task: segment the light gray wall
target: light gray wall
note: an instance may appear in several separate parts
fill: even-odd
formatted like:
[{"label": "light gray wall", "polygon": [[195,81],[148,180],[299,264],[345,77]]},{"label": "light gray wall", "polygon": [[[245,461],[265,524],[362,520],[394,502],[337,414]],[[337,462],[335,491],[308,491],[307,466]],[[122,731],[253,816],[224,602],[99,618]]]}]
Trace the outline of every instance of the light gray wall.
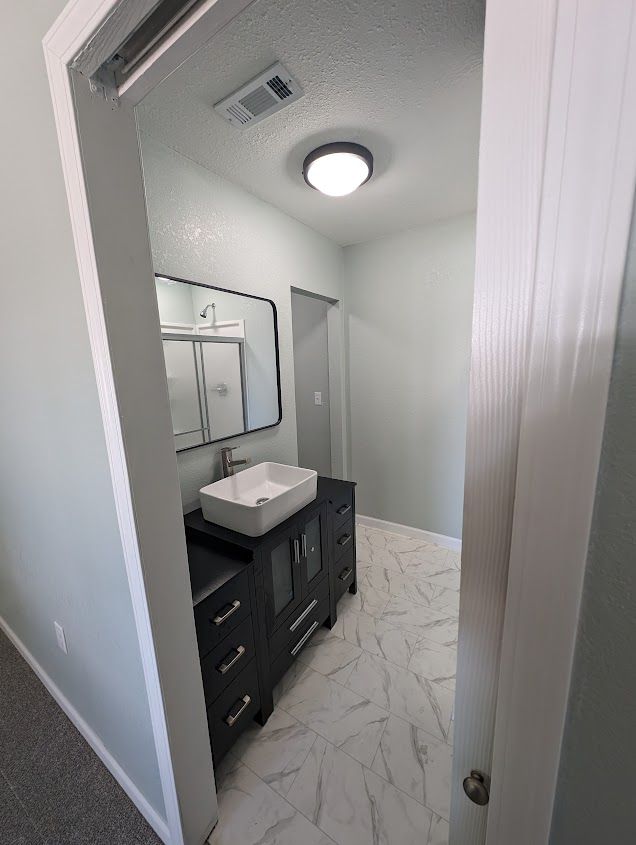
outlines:
[{"label": "light gray wall", "polygon": [[[144,133],[142,124],[142,153],[153,259],[156,272],[270,298],[277,305],[283,415],[281,424],[273,428],[231,439],[240,447],[240,455],[250,456],[254,461],[271,460],[297,464],[297,453],[291,301],[291,287],[297,287],[334,299],[343,299],[343,263],[341,247],[257,198],[180,155]],[[178,461],[183,503],[186,510],[198,505],[198,490],[220,476],[218,454],[222,442],[179,454]]]},{"label": "light gray wall", "polygon": [[192,292],[193,288],[189,285],[179,283],[173,284],[167,284],[162,278],[155,278],[155,284],[160,320],[166,322],[195,323],[194,305],[192,299]]},{"label": "light gray wall", "polygon": [[457,538],[461,537],[468,381],[473,294],[475,215],[470,214],[382,239],[344,248],[349,368],[351,478],[358,482],[357,503],[359,513]]},{"label": "light gray wall", "polygon": [[[117,524],[100,414],[41,41],[67,0],[51,0],[33,4],[11,4],[3,13],[8,34],[0,58],[3,79],[16,81],[5,89],[0,182],[2,186],[0,348],[0,397],[0,615],[80,714],[154,808],[163,816],[164,808],[134,619]],[[54,618],[64,625],[68,643],[68,657],[56,646],[53,629]]]},{"label": "light gray wall", "polygon": [[[346,333],[342,376],[350,391],[350,478],[358,482],[359,512],[455,537],[461,537],[467,392],[472,308],[475,218],[474,214],[343,249],[282,212],[180,155],[142,131],[142,151],[153,259],[157,272],[271,298],[278,308],[283,420],[279,427],[232,439],[253,461],[274,460],[295,464],[298,460],[292,324],[291,286],[345,303]],[[180,454],[178,460],[184,510],[198,506],[198,489],[220,475],[219,443]]]},{"label": "light gray wall", "polygon": [[636,755],[636,302],[636,219],[633,223],[610,390],[574,664],[550,841],[551,845],[596,845],[600,843],[632,843],[636,837],[632,771]]},{"label": "light gray wall", "polygon": [[[296,411],[298,452],[298,461],[301,466],[313,469],[326,476],[331,476],[331,436],[330,413],[328,333],[327,314],[330,304],[322,300],[293,292],[292,300]],[[315,405],[314,392],[321,392],[322,405]]]}]

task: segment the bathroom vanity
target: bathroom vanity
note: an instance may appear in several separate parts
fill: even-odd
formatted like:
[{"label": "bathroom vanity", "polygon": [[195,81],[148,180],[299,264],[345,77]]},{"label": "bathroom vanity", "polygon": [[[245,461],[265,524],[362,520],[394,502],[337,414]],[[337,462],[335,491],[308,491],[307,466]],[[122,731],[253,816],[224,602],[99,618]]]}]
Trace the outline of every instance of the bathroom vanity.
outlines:
[{"label": "bathroom vanity", "polygon": [[216,765],[253,719],[264,725],[273,710],[272,689],[322,624],[333,627],[337,617],[337,603],[346,591],[356,593],[355,516],[355,483],[318,477],[316,499],[261,537],[251,537],[204,520],[201,509],[186,514],[185,523],[196,629],[212,750]]}]

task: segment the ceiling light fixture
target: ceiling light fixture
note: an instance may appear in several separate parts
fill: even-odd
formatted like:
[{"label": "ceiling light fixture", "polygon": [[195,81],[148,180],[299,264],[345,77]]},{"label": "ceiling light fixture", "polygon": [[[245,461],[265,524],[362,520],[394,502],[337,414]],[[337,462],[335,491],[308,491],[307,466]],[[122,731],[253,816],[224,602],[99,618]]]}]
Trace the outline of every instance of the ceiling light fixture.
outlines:
[{"label": "ceiling light fixture", "polygon": [[305,159],[303,165],[303,175],[307,184],[326,195],[336,197],[350,194],[370,179],[373,172],[373,156],[367,148],[353,142],[334,142],[319,147],[311,152]]}]

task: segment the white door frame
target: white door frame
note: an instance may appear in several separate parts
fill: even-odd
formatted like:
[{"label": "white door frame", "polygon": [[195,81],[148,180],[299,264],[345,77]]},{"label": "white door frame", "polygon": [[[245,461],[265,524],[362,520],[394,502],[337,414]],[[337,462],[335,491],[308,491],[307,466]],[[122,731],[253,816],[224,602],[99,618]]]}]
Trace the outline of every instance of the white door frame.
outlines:
[{"label": "white door frame", "polygon": [[[91,90],[87,77],[71,67],[82,52],[80,66],[98,67],[154,3],[149,0],[71,0],[43,40],[95,372],[117,515],[142,660],[165,808],[165,820],[120,778],[120,783],[163,840],[171,845],[200,845],[218,819],[213,770],[194,625],[181,503],[156,300],[133,100],[117,103]],[[173,39],[157,60],[140,69],[130,87],[141,97],[151,78],[167,74],[248,4],[247,0],[209,0],[197,8],[197,25],[187,30],[182,39]]]},{"label": "white door frame", "polygon": [[[489,637],[472,651],[460,649],[458,728],[469,724],[470,656],[498,654],[508,587],[498,698],[499,665],[492,665],[491,704],[498,700],[488,833],[489,845],[547,842],[605,409],[636,166],[636,79],[628,54],[634,14],[634,0],[609,5],[598,0],[488,0],[478,219],[476,289],[464,539],[465,577],[490,586],[490,594],[475,589],[478,601],[461,602],[460,627],[486,629]],[[207,0],[156,55],[149,57],[122,91],[118,109],[90,91],[86,78],[70,67],[81,52],[80,69],[93,71],[148,9],[151,0],[73,0],[43,39],[119,522],[149,698],[167,816],[158,834],[174,845],[201,843],[216,819],[213,778],[190,602],[186,555],[158,317],[152,293],[153,277],[133,108],[144,95],[248,5],[251,0]],[[482,809],[452,829],[453,845],[482,842],[487,815]],[[468,760],[456,761],[454,802],[464,801],[457,787]],[[491,747],[493,725],[482,731],[483,749]],[[595,174],[585,186],[580,172]]]}]

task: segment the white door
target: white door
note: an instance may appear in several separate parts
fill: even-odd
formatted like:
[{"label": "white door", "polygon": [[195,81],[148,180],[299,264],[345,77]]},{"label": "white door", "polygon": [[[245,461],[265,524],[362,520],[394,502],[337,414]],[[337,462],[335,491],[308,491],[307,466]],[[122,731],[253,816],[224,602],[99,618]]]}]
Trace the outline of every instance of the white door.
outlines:
[{"label": "white door", "polygon": [[[487,11],[480,150],[475,295],[467,450],[450,845],[546,845],[549,839],[605,409],[636,170],[636,3],[559,2],[552,0],[530,3],[489,0]],[[475,770],[483,775],[491,796],[483,807],[467,799],[462,783]],[[475,778],[476,796],[486,795]]]},{"label": "white door", "polygon": [[207,405],[212,440],[216,440],[245,432],[244,401],[240,343],[214,342],[201,343]]},{"label": "white door", "polygon": [[[480,144],[474,306],[466,458],[457,676],[453,732],[453,765],[450,827],[450,845],[484,845],[490,806],[473,804],[465,795],[463,781],[474,769],[491,778],[501,639],[504,618],[524,377],[524,358],[530,322],[530,304],[534,279],[534,247],[538,233],[541,184],[533,170],[519,167],[520,149],[540,158],[543,154],[548,112],[549,64],[553,33],[544,19],[546,3],[493,2],[487,6]],[[510,27],[521,27],[524,37],[504,48]]]},{"label": "white door", "polygon": [[196,355],[196,344],[178,340],[164,340],[163,345],[172,422],[176,449],[181,449],[203,444],[209,437],[205,428],[198,397]]}]

